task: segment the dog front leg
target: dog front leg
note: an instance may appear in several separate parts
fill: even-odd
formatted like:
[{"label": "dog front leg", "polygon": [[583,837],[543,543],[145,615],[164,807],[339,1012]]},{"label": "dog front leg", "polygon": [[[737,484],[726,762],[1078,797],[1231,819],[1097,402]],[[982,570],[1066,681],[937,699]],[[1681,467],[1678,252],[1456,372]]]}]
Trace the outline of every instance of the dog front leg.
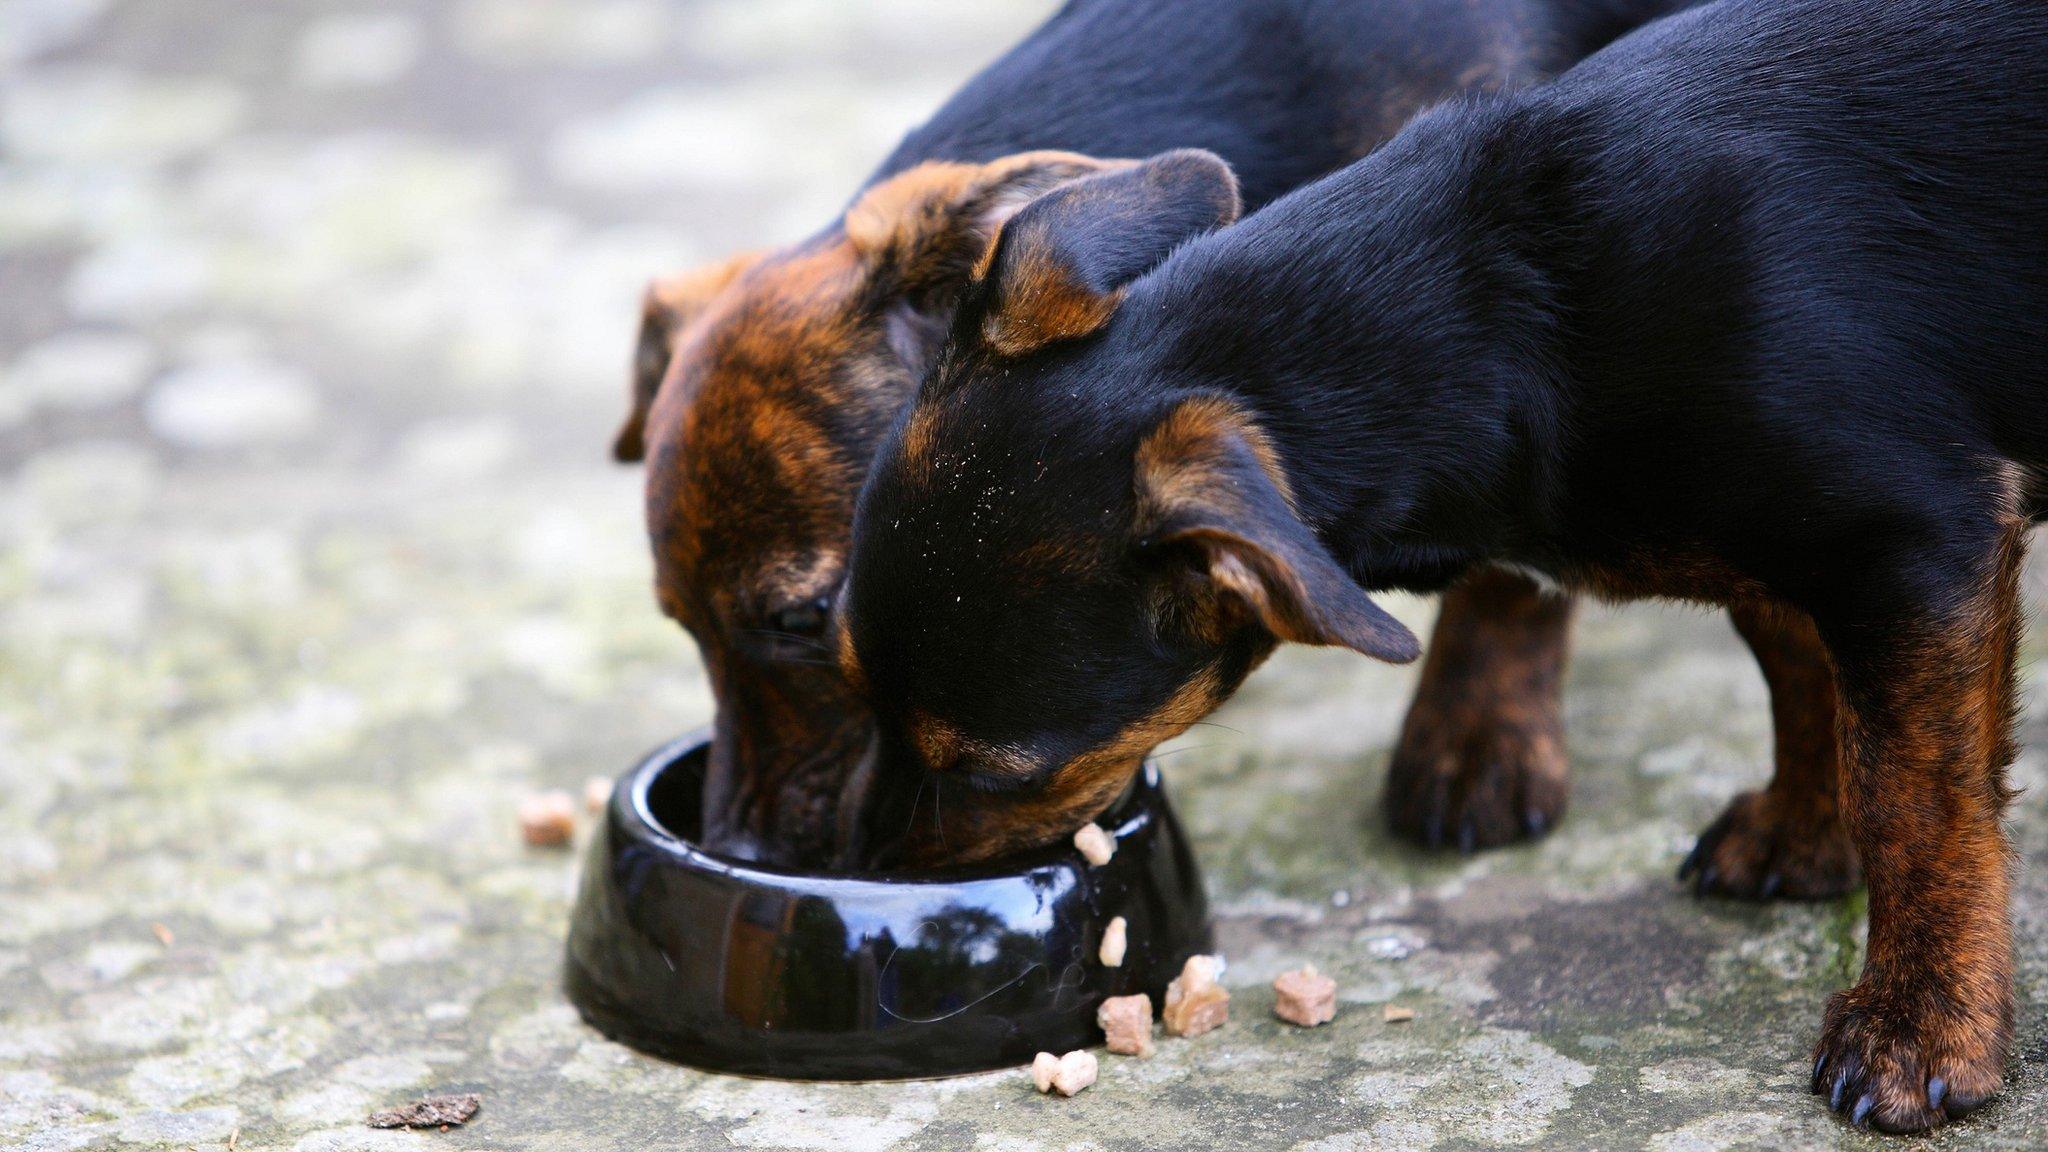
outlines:
[{"label": "dog front leg", "polygon": [[1843,895],[1861,883],[1861,869],[1839,810],[1840,748],[1834,667],[1810,617],[1789,606],[1747,601],[1730,607],[1731,620],[1756,657],[1769,689],[1774,727],[1774,774],[1767,787],[1738,795],[1701,836],[1679,871],[1680,880],[1693,879],[1697,892],[1749,899],[1818,899]]},{"label": "dog front leg", "polygon": [[[1837,663],[1844,715],[1843,815],[1863,864],[1869,889],[1869,941],[1863,974],[1854,986],[1830,999],[1814,1057],[1812,1089],[1853,1120],[1889,1131],[1918,1131],[1977,1107],[2000,1088],[2013,1026],[2012,956],[2008,905],[2011,859],[1999,818],[2007,798],[2003,772],[2012,755],[2013,680],[2020,622],[2017,587],[2025,536],[2015,527],[1990,559],[1955,568],[1965,599],[1944,609],[1903,616],[1894,609],[1821,624]],[[1896,588],[1872,602],[1896,605]],[[1923,555],[1919,572],[1939,567]]]},{"label": "dog front leg", "polygon": [[1389,770],[1383,807],[1395,833],[1434,849],[1451,843],[1466,852],[1545,834],[1564,813],[1569,786],[1561,723],[1561,693],[1573,607],[1569,598],[1547,594],[1526,576],[1485,568],[1445,592],[1415,698],[1408,713]]}]

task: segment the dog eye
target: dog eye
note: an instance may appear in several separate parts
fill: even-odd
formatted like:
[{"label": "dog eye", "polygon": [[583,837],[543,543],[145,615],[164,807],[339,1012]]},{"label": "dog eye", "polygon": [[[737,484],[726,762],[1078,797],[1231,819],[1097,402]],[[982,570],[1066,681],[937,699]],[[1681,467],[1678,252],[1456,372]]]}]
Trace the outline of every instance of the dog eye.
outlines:
[{"label": "dog eye", "polygon": [[768,613],[757,630],[761,653],[771,660],[816,662],[830,653],[824,638],[830,622],[833,601],[831,596],[823,596],[781,607]]},{"label": "dog eye", "polygon": [[830,616],[832,601],[829,596],[821,596],[802,603],[782,608],[771,615],[770,625],[775,631],[807,638],[815,638],[823,635]]}]

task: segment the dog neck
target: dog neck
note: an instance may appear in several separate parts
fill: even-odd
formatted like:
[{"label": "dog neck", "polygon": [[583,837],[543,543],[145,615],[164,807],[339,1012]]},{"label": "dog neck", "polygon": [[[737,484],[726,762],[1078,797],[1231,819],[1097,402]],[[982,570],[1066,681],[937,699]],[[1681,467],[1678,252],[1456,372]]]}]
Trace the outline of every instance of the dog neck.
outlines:
[{"label": "dog neck", "polygon": [[1457,131],[1476,110],[1455,107],[1433,114],[1378,154],[1182,250],[1134,288],[1122,310],[1134,320],[1122,343],[1154,361],[1146,378],[1226,392],[1248,408],[1278,449],[1301,511],[1328,547],[1366,586],[1433,590],[1479,562],[1506,560],[1544,569],[1543,542],[1556,498],[1566,394],[1559,369],[1563,296],[1554,231],[1535,227],[1538,212],[1555,221],[1539,157],[1520,154],[1502,132]]}]

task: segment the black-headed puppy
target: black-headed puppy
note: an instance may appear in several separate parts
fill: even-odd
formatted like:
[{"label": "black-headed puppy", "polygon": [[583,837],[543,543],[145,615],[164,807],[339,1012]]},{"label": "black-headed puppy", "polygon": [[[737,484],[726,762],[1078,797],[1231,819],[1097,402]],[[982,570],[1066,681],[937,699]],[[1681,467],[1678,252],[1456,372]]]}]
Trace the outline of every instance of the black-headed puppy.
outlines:
[{"label": "black-headed puppy", "polygon": [[1998,1091],[2013,1028],[2004,769],[2011,755],[2019,568],[2048,462],[2048,7],[2032,0],[1723,0],[1634,33],[1542,89],[1456,103],[1425,114],[1374,155],[1215,234],[1237,214],[1231,173],[1210,155],[1183,152],[1062,187],[1012,217],[982,259],[945,351],[881,453],[858,504],[839,659],[878,711],[897,807],[941,801],[910,824],[912,843],[1083,815],[1119,790],[1144,750],[1214,707],[1277,641],[1343,645],[1389,661],[1413,659],[1417,640],[1368,598],[1366,588],[1435,589],[1480,565],[1503,562],[1612,597],[1658,596],[1727,605],[1814,634],[1830,660],[1843,761],[1836,794],[1870,887],[1870,940],[1862,979],[1831,1001],[1814,1054],[1813,1088],[1856,1121],[1903,1132],[1967,1112]]}]

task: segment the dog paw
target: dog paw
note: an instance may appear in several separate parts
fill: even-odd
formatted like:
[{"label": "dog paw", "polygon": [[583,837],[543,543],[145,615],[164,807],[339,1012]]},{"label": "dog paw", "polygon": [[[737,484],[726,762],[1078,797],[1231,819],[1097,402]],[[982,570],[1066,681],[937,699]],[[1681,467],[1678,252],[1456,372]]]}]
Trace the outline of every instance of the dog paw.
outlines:
[{"label": "dog paw", "polygon": [[2000,1008],[1938,1002],[1942,994],[1885,992],[1868,979],[1830,999],[1814,1058],[1810,1090],[1826,1098],[1829,1108],[1858,1125],[1893,1133],[1918,1132],[1962,1116],[1988,1101],[2001,1088],[2009,1031]]},{"label": "dog paw", "polygon": [[1431,849],[1454,846],[1463,853],[1544,836],[1564,813],[1568,794],[1567,766],[1556,725],[1548,720],[1482,717],[1467,725],[1419,723],[1412,717],[1390,766],[1384,801],[1387,816],[1395,833]]},{"label": "dog paw", "polygon": [[1680,881],[1690,880],[1700,896],[1711,894],[1751,900],[1832,898],[1848,893],[1861,884],[1861,867],[1846,830],[1833,810],[1789,809],[1770,791],[1744,792],[1703,832],[1678,872]]}]

